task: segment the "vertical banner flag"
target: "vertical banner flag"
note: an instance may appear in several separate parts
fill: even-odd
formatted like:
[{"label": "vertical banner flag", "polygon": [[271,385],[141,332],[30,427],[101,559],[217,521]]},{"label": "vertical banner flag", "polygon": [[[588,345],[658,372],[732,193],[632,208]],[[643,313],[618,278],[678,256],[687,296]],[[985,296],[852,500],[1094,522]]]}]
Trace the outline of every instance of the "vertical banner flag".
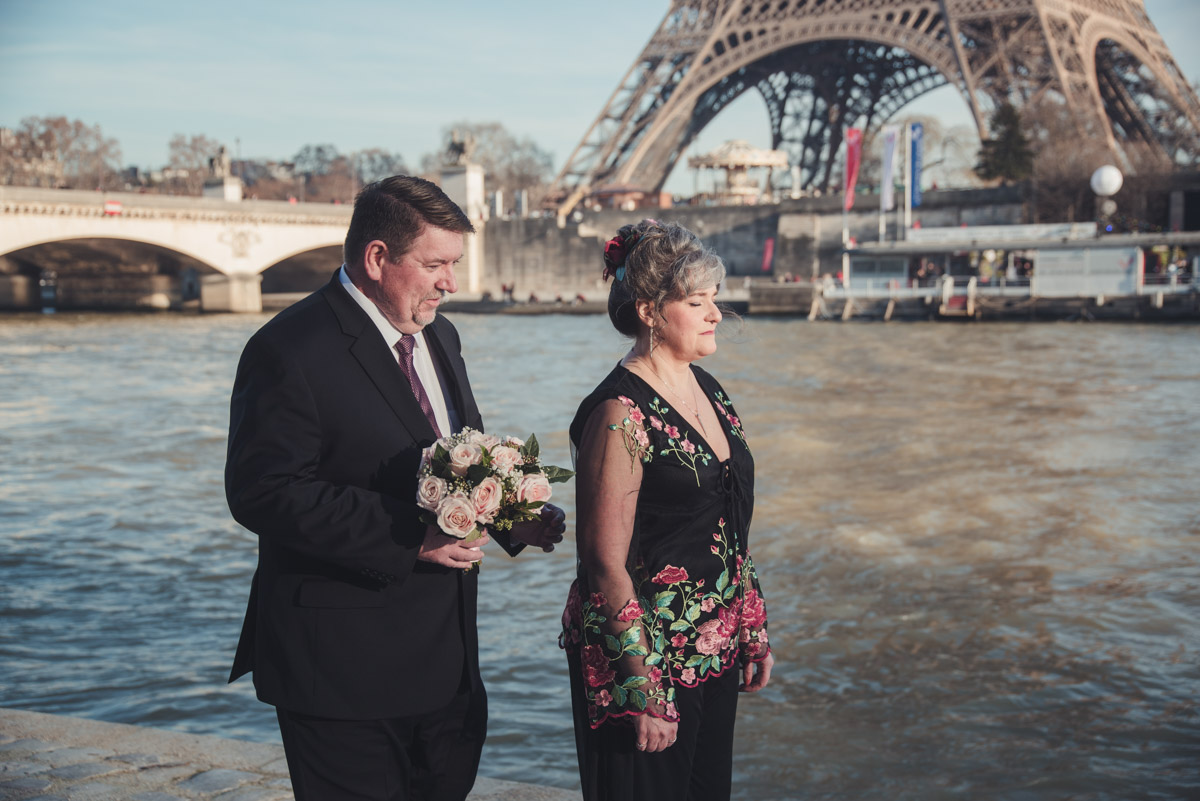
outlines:
[{"label": "vertical banner flag", "polygon": [[895,207],[894,188],[894,178],[896,147],[899,129],[895,126],[886,126],[883,131],[882,175],[881,180],[881,211],[890,211]]},{"label": "vertical banner flag", "polygon": [[911,127],[911,161],[910,176],[911,206],[915,208],[921,206],[921,175],[923,164],[923,124],[914,122]]},{"label": "vertical banner flag", "polygon": [[845,135],[846,147],[846,160],[844,182],[844,199],[843,210],[848,211],[853,207],[855,196],[855,187],[857,180],[861,158],[862,134],[861,128],[848,128]]},{"label": "vertical banner flag", "polygon": [[772,265],[775,241],[774,237],[769,237],[764,241],[763,255],[761,269],[762,272],[770,272]]}]

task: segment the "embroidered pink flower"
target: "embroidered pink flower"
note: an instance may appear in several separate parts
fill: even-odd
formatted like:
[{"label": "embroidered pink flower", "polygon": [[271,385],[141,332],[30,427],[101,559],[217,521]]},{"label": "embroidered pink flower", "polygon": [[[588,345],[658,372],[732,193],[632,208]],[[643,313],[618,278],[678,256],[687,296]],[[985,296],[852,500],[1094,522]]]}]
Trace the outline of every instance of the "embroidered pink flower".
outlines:
[{"label": "embroidered pink flower", "polygon": [[695,445],[686,439],[681,442],[681,447],[686,453],[691,454],[695,453],[696,449]]},{"label": "embroidered pink flower", "polygon": [[671,645],[677,649],[684,647],[687,642],[687,638],[683,633],[678,633],[671,638]]},{"label": "embroidered pink flower", "polygon": [[715,606],[715,602],[711,596],[709,596],[704,598],[701,602],[701,608],[703,612],[711,612]]},{"label": "embroidered pink flower", "polygon": [[652,427],[657,430],[663,430],[663,422],[658,418],[654,416],[650,416],[649,420]]},{"label": "embroidered pink flower", "polygon": [[713,554],[718,555],[719,555],[720,551],[720,549],[717,545],[713,544],[715,545],[710,546],[710,549]]},{"label": "embroidered pink flower", "polygon": [[698,627],[698,637],[696,641],[696,649],[700,654],[711,655],[719,653],[728,643],[728,637],[722,633],[720,620],[714,619],[705,622]]},{"label": "embroidered pink flower", "polygon": [[664,711],[667,717],[668,718],[673,720],[678,718],[678,713],[677,708],[674,702],[670,702],[665,705]]},{"label": "embroidered pink flower", "polygon": [[696,587],[701,587],[705,586],[705,579],[698,579],[696,583]]},{"label": "embroidered pink flower", "polygon": [[627,397],[622,395],[623,396],[618,396],[618,400],[624,405],[631,407],[635,407],[634,401]]},{"label": "embroidered pink flower", "polygon": [[664,430],[668,437],[673,438],[678,438],[679,434],[677,427],[673,426],[666,426]]},{"label": "embroidered pink flower", "polygon": [[590,594],[589,602],[594,607],[601,607],[607,604],[607,598],[602,592],[594,592]]},{"label": "embroidered pink flower", "polygon": [[649,437],[645,430],[639,428],[634,431],[634,438],[640,447],[645,448],[649,446]]},{"label": "embroidered pink flower", "polygon": [[747,589],[742,608],[742,621],[745,626],[756,628],[762,625],[766,619],[765,602],[758,592],[753,589]]},{"label": "embroidered pink flower", "polygon": [[736,416],[730,416],[730,421],[734,427],[740,427],[740,419]]},{"label": "embroidered pink flower", "polygon": [[662,670],[656,667],[649,669],[647,677],[651,683],[656,683],[660,681],[662,677]]},{"label": "embroidered pink flower", "polygon": [[607,707],[612,701],[612,695],[605,689],[604,689],[595,694],[595,703],[600,707]]},{"label": "embroidered pink flower", "polygon": [[760,643],[751,643],[746,646],[746,651],[747,655],[752,656],[757,656],[761,649]]},{"label": "embroidered pink flower", "polygon": [[608,659],[600,645],[588,645],[582,649],[581,654],[584,670],[585,678],[590,687],[602,687],[611,683],[615,676],[615,672],[611,668]]},{"label": "embroidered pink flower", "polygon": [[718,622],[721,635],[727,640],[733,637],[734,634],[738,632],[741,626],[740,610],[736,601],[731,608],[723,608],[718,611]]},{"label": "embroidered pink flower", "polygon": [[680,678],[682,682],[689,685],[695,683],[696,677],[694,668],[686,668],[681,672]]},{"label": "embroidered pink flower", "polygon": [[687,580],[689,576],[685,568],[672,566],[668,564],[651,580],[655,583],[666,585],[682,582]]},{"label": "embroidered pink flower", "polygon": [[715,541],[720,542],[722,538],[722,536],[720,532],[715,532],[711,535]]},{"label": "embroidered pink flower", "polygon": [[617,620],[624,622],[629,622],[638,619],[643,615],[643,611],[639,605],[636,599],[631,599],[617,615]]},{"label": "embroidered pink flower", "polygon": [[719,519],[718,524],[719,528],[724,528],[726,524],[726,522],[724,518],[723,517]]},{"label": "embroidered pink flower", "polygon": [[634,406],[629,410],[629,418],[634,422],[640,424],[644,422],[646,418],[645,414],[638,407]]}]

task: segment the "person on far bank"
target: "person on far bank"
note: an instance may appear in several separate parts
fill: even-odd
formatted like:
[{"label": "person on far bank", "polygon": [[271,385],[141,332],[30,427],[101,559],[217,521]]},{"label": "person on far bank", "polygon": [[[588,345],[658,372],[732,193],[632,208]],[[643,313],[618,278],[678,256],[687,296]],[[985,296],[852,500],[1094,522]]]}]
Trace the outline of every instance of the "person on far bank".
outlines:
[{"label": "person on far bank", "polygon": [[714,299],[726,271],[721,260],[684,227],[648,220],[624,227],[604,247],[604,277],[613,279],[607,306],[615,329],[635,340],[631,349],[580,405],[569,432],[576,450],[578,576],[569,593],[560,641],[568,656],[578,760],[584,801],[714,801],[730,798],[733,732],[739,691],[756,692],[768,685],[774,660],[768,642],[765,604],[747,545],[753,502],[753,461],[744,429],[730,396],[712,376],[692,363],[716,351],[716,329],[723,316]]},{"label": "person on far bank", "polygon": [[[380,800],[463,801],[473,785],[486,730],[486,697],[479,672],[476,621],[478,571],[463,572],[481,557],[487,537],[467,543],[421,522],[415,494],[423,447],[466,426],[483,430],[454,326],[436,313],[443,296],[457,290],[454,269],[472,226],[464,213],[434,184],[416,177],[394,176],[366,186],[357,196],[344,247],[345,261],[326,286],[277,315],[250,338],[243,352],[233,387],[225,480],[228,503],[235,519],[259,537],[259,558],[230,681],[252,670],[258,698],[275,707],[297,801]],[[546,505],[540,518],[494,536],[511,555],[528,543],[550,551],[564,531],[562,510]]]}]

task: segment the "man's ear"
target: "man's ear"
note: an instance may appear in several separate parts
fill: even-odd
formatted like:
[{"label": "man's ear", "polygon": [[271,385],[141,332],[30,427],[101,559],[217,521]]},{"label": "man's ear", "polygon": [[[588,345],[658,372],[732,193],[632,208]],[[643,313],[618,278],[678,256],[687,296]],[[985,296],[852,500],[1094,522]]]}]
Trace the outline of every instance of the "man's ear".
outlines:
[{"label": "man's ear", "polygon": [[365,247],[363,253],[363,264],[367,278],[374,283],[381,281],[384,267],[389,257],[388,246],[382,240],[371,240]]}]

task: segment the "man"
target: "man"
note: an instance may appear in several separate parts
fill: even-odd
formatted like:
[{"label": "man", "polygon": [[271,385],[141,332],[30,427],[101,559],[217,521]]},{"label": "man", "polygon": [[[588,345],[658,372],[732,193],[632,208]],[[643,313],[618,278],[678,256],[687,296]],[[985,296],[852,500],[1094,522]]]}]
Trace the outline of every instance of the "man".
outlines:
[{"label": "man", "polygon": [[[464,799],[473,784],[486,729],[486,700],[478,666],[476,620],[477,572],[466,573],[489,539],[463,543],[419,522],[414,492],[421,451],[437,437],[466,427],[483,428],[469,385],[456,329],[436,312],[442,297],[457,290],[454,266],[462,256],[464,234],[474,231],[467,217],[432,182],[396,175],[366,187],[358,196],[345,243],[345,263],[327,286],[276,316],[247,342],[232,392],[226,490],[233,517],[259,536],[259,561],[230,681],[252,670],[258,698],[275,706],[297,801],[320,799]],[[550,550],[564,529],[562,511],[549,506],[539,520],[516,527],[500,544],[513,556],[526,542]]]}]

